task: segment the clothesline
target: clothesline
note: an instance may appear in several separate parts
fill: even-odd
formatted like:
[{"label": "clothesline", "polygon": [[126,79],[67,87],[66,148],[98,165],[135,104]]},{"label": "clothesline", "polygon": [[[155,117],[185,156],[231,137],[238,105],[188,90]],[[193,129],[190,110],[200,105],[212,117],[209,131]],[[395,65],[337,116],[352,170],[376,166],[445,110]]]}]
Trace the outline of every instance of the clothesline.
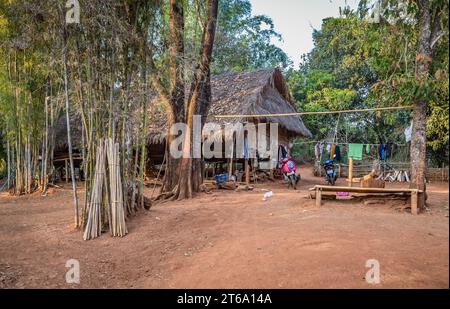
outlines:
[{"label": "clothesline", "polygon": [[[343,143],[337,142],[319,141],[306,141],[302,142],[297,142],[293,143],[293,145],[308,144],[315,144],[321,142],[319,143],[328,144],[340,145],[357,144],[361,144],[365,145],[374,146],[386,145],[388,143],[383,144],[379,144],[363,143]],[[407,144],[392,143],[393,145],[400,146],[407,146]]]},{"label": "clothesline", "polygon": [[335,114],[367,112],[380,111],[400,110],[405,109],[412,109],[412,106],[396,106],[392,107],[383,107],[379,108],[361,109],[346,110],[334,111],[308,112],[283,113],[271,114],[242,114],[220,115],[213,115],[213,117],[218,118],[249,118],[282,117],[294,116],[315,115]]}]

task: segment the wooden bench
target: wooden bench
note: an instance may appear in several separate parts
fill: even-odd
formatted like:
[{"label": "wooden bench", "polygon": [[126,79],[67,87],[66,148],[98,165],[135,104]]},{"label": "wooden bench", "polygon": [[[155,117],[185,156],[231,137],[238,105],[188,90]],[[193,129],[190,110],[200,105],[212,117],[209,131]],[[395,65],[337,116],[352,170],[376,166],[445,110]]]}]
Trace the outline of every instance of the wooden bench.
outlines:
[{"label": "wooden bench", "polygon": [[401,193],[411,195],[411,212],[414,216],[418,214],[418,194],[423,192],[421,190],[413,189],[405,189],[401,188],[397,189],[393,188],[366,188],[354,187],[332,186],[317,185],[309,190],[315,191],[316,207],[320,207],[322,199],[322,192],[342,192],[361,193],[380,194],[384,194],[388,193],[397,194]]}]

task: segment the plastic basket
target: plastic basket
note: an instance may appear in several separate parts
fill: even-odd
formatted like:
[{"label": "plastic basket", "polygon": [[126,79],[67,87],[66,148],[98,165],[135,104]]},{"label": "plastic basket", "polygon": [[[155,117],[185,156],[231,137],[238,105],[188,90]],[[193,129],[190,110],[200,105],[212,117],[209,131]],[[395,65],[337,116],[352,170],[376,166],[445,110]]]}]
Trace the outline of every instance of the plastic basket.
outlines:
[{"label": "plastic basket", "polygon": [[215,176],[215,180],[217,184],[219,184],[224,183],[228,181],[229,177],[228,173],[223,173],[225,174],[220,174]]}]

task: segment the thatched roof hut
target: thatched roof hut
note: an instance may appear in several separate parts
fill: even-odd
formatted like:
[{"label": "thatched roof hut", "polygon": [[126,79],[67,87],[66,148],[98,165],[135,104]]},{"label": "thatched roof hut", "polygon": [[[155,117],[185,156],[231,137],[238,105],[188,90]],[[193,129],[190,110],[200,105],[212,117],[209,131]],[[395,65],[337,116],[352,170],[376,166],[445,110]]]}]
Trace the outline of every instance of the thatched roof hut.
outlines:
[{"label": "thatched roof hut", "polygon": [[[211,78],[212,96],[212,102],[206,122],[213,122],[223,125],[228,124],[253,122],[278,123],[287,138],[298,136],[310,137],[311,133],[305,126],[300,117],[296,116],[272,117],[258,117],[258,119],[248,119],[243,117],[229,118],[216,118],[217,115],[254,115],[296,113],[294,102],[280,70],[271,68],[248,72],[223,74]],[[167,129],[167,123],[164,109],[156,98],[149,108],[149,143],[152,144],[162,143],[164,139]],[[230,138],[226,131],[225,138]]]},{"label": "thatched roof hut", "polygon": [[[66,114],[64,113],[57,121],[55,125],[55,149],[58,151],[65,151],[67,147],[67,131]],[[82,125],[81,114],[77,112],[71,112],[70,117],[71,135],[72,145],[75,150],[80,148],[82,141]]]}]

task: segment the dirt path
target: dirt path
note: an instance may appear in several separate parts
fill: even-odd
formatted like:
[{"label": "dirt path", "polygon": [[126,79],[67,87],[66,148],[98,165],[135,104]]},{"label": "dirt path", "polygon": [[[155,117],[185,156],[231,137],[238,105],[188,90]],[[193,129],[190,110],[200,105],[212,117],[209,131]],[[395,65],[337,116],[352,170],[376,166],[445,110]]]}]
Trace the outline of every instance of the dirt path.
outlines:
[{"label": "dirt path", "polygon": [[[45,198],[38,194],[18,198],[0,194],[0,287],[48,287],[71,288],[75,287],[204,288],[371,288],[363,278],[368,270],[365,266],[367,259],[378,259],[381,270],[381,284],[374,287],[426,287],[449,288],[449,232],[448,211],[449,201],[448,184],[437,183],[428,185],[430,210],[418,217],[395,209],[404,202],[365,205],[361,202],[325,201],[322,209],[314,209],[313,200],[307,199],[307,188],[323,180],[312,176],[309,170],[304,172],[300,190],[288,190],[278,182],[258,185],[253,192],[218,192],[202,195],[194,200],[161,204],[139,214],[128,222],[130,234],[122,239],[112,238],[107,234],[93,241],[83,242],[80,233],[72,230],[73,212],[69,187],[52,192]],[[81,281],[79,285],[70,285],[65,282],[66,264],[67,259],[76,259],[80,261]],[[271,188],[275,194],[266,202],[262,202],[263,188]]]}]

